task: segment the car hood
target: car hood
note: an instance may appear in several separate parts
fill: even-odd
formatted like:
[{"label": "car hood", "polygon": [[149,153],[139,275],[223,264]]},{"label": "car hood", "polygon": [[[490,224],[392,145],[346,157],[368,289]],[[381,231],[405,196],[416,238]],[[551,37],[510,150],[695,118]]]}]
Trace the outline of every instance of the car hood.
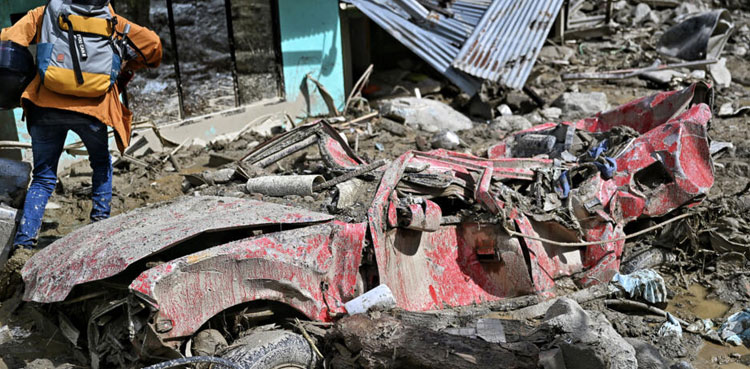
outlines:
[{"label": "car hood", "polygon": [[107,278],[120,273],[135,262],[165,250],[203,233],[262,226],[276,224],[311,224],[331,220],[333,216],[290,207],[251,200],[228,197],[184,197],[170,203],[162,203],[139,209],[82,227],[38,252],[23,268],[22,275],[25,285],[24,300],[45,303],[63,301],[76,285]]}]

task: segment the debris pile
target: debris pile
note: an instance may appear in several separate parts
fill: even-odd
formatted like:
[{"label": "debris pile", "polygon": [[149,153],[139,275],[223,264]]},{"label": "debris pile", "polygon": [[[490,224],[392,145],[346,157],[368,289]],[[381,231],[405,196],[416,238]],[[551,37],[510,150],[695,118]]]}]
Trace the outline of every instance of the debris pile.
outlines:
[{"label": "debris pile", "polygon": [[[750,138],[745,115],[750,102],[747,43],[750,39],[750,17],[745,11],[712,9],[698,2],[614,2],[611,14],[584,0],[567,5],[547,0],[535,6],[569,6],[565,34],[541,48],[523,91],[511,91],[449,61],[439,72],[458,85],[451,73],[474,84],[477,96],[448,87],[434,74],[434,88],[403,88],[399,94],[366,92],[364,77],[343,110],[298,122],[282,116],[272,119],[272,134],[249,128],[205,142],[197,139],[180,144],[163,140],[156,125],[142,145],[117,158],[112,218],[86,226],[90,188],[86,163],[74,165],[62,175],[43,229],[42,248],[19,273],[0,279],[17,294],[0,304],[0,367],[34,367],[27,350],[45,336],[56,345],[49,367],[72,363],[96,368],[141,366],[184,357],[219,357],[246,365],[268,351],[273,365],[324,365],[336,368],[373,367],[489,367],[501,362],[512,368],[697,368],[750,362],[748,246],[750,195]],[[504,2],[393,1],[351,2],[390,31],[411,30],[417,36],[439,35],[452,41],[458,28],[462,42],[481,38],[479,28],[489,26],[487,15]],[[0,235],[14,216],[0,207]],[[396,71],[389,81],[398,84],[411,72]],[[371,80],[377,85],[389,71],[374,71]],[[18,194],[0,192],[3,202],[12,204]],[[526,66],[510,63],[503,73]],[[456,47],[454,59],[465,52]]]}]

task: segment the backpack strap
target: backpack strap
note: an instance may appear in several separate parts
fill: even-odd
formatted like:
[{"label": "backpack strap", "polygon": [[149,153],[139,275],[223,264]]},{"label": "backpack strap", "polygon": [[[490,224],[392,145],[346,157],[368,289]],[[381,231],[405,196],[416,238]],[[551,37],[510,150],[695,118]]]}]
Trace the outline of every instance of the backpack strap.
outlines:
[{"label": "backpack strap", "polygon": [[157,66],[153,63],[149,63],[145,55],[140,48],[137,47],[131,39],[126,37],[125,39],[129,47],[139,54],[139,56],[143,59],[143,63],[148,67],[153,68]]},{"label": "backpack strap", "polygon": [[44,19],[46,16],[49,4],[50,4],[51,0],[48,0],[44,7],[44,9],[42,13],[41,20],[38,25],[35,37],[37,45],[40,42],[41,38],[41,31],[43,27],[44,21]]},{"label": "backpack strap", "polygon": [[84,84],[84,80],[78,56],[77,48],[75,44],[75,34],[72,22],[70,20],[67,15],[63,14],[61,17],[63,21],[67,24],[68,28],[68,39],[69,49],[73,63],[75,76],[78,83],[80,85]]}]

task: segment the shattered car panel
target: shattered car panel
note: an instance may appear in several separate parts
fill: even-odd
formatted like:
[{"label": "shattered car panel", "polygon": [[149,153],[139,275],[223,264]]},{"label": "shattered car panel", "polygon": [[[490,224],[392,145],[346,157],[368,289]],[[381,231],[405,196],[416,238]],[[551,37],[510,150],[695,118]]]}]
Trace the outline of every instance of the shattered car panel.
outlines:
[{"label": "shattered car panel", "polygon": [[[601,241],[622,238],[624,224],[642,217],[655,217],[662,216],[679,207],[699,201],[706,196],[714,181],[714,173],[708,144],[707,125],[711,118],[712,92],[706,84],[696,83],[682,90],[664,92],[639,99],[591,118],[582,119],[576,123],[544,124],[519,132],[490,148],[488,154],[490,158],[513,158],[520,150],[516,147],[523,143],[522,138],[528,135],[547,135],[553,143],[549,146],[563,149],[551,153],[563,161],[562,153],[573,149],[574,141],[567,135],[557,134],[563,126],[567,132],[571,127],[594,134],[610,132],[616,129],[631,129],[637,137],[621,143],[618,149],[606,150],[615,157],[609,158],[597,154],[608,161],[576,158],[556,178],[571,193],[564,195],[572,201],[574,215],[581,220],[580,227],[586,241]],[[622,241],[587,246],[583,264],[587,271],[581,281],[584,285],[609,278],[619,267],[619,259],[624,245]],[[594,163],[598,169],[608,163],[613,171],[589,175],[579,183],[568,177],[577,172],[585,172]],[[605,173],[613,178],[603,178]]]},{"label": "shattered car panel", "polygon": [[331,321],[334,314],[345,313],[344,302],[356,297],[355,290],[365,234],[365,224],[349,224],[337,221],[240,240],[186,256],[145,271],[130,285],[130,289],[155,305],[159,310],[154,320],[159,329],[163,339],[192,335],[207,320],[227,308],[246,302],[260,300],[279,301],[297,309],[311,319],[321,321]]},{"label": "shattered car panel", "polygon": [[267,225],[319,223],[330,220],[333,216],[263,202],[234,198],[208,197],[184,197],[168,206],[163,204],[107,219],[77,230],[41,251],[33,258],[34,262],[27,263],[22,272],[26,287],[24,293],[24,300],[46,303],[63,301],[74,286],[114,276],[139,260],[179,244],[202,233]]}]

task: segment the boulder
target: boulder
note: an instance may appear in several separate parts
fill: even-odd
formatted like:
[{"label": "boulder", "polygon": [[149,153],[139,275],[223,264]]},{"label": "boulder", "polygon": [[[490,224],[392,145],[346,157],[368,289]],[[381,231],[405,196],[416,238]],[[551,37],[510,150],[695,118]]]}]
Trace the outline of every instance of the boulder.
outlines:
[{"label": "boulder", "polygon": [[490,128],[494,130],[498,130],[508,132],[513,132],[531,128],[532,124],[529,120],[522,116],[500,116],[491,121]]},{"label": "boulder", "polygon": [[392,99],[383,101],[379,106],[380,113],[384,116],[404,123],[409,126],[416,127],[427,132],[433,133],[445,130],[456,131],[471,129],[473,125],[472,121],[467,117],[442,102],[429,99],[410,97]]},{"label": "boulder", "polygon": [[605,110],[609,109],[606,93],[598,92],[583,93],[579,92],[565,92],[553,103],[554,106],[559,107],[562,111],[563,115],[572,119],[588,117]]},{"label": "boulder", "polygon": [[525,114],[530,112],[536,109],[537,107],[536,103],[526,94],[524,92],[516,90],[512,90],[508,92],[505,98],[505,102],[511,109],[511,110],[517,114]]},{"label": "boulder", "polygon": [[218,351],[228,346],[227,341],[219,331],[214,329],[205,329],[196,335],[193,340],[193,351],[196,355],[205,356],[215,355]]},{"label": "boulder", "polygon": [[572,299],[560,298],[546,311],[542,327],[558,333],[558,337],[552,343],[561,349],[565,362],[565,368],[570,369],[598,368],[621,369],[631,369],[637,367],[636,351],[621,335],[617,333],[608,320],[601,313],[583,310],[579,304]]},{"label": "boulder", "polygon": [[721,87],[725,88],[729,87],[732,81],[732,76],[730,71],[726,65],[726,58],[722,58],[716,63],[708,65],[708,69],[716,84]]},{"label": "boulder", "polygon": [[648,20],[652,12],[650,6],[644,3],[640,3],[633,9],[633,25],[639,25]]},{"label": "boulder", "polygon": [[627,342],[632,345],[636,352],[636,356],[638,363],[638,369],[660,369],[669,367],[669,360],[666,359],[661,355],[656,347],[644,341],[633,338],[626,338]]},{"label": "boulder", "polygon": [[432,144],[432,148],[437,149],[455,150],[460,144],[460,140],[458,136],[454,132],[450,131],[441,131],[433,136],[431,143]]},{"label": "boulder", "polygon": [[556,107],[547,107],[549,108],[542,109],[541,112],[542,117],[549,120],[555,120],[559,119],[562,115],[562,111],[560,108]]}]

